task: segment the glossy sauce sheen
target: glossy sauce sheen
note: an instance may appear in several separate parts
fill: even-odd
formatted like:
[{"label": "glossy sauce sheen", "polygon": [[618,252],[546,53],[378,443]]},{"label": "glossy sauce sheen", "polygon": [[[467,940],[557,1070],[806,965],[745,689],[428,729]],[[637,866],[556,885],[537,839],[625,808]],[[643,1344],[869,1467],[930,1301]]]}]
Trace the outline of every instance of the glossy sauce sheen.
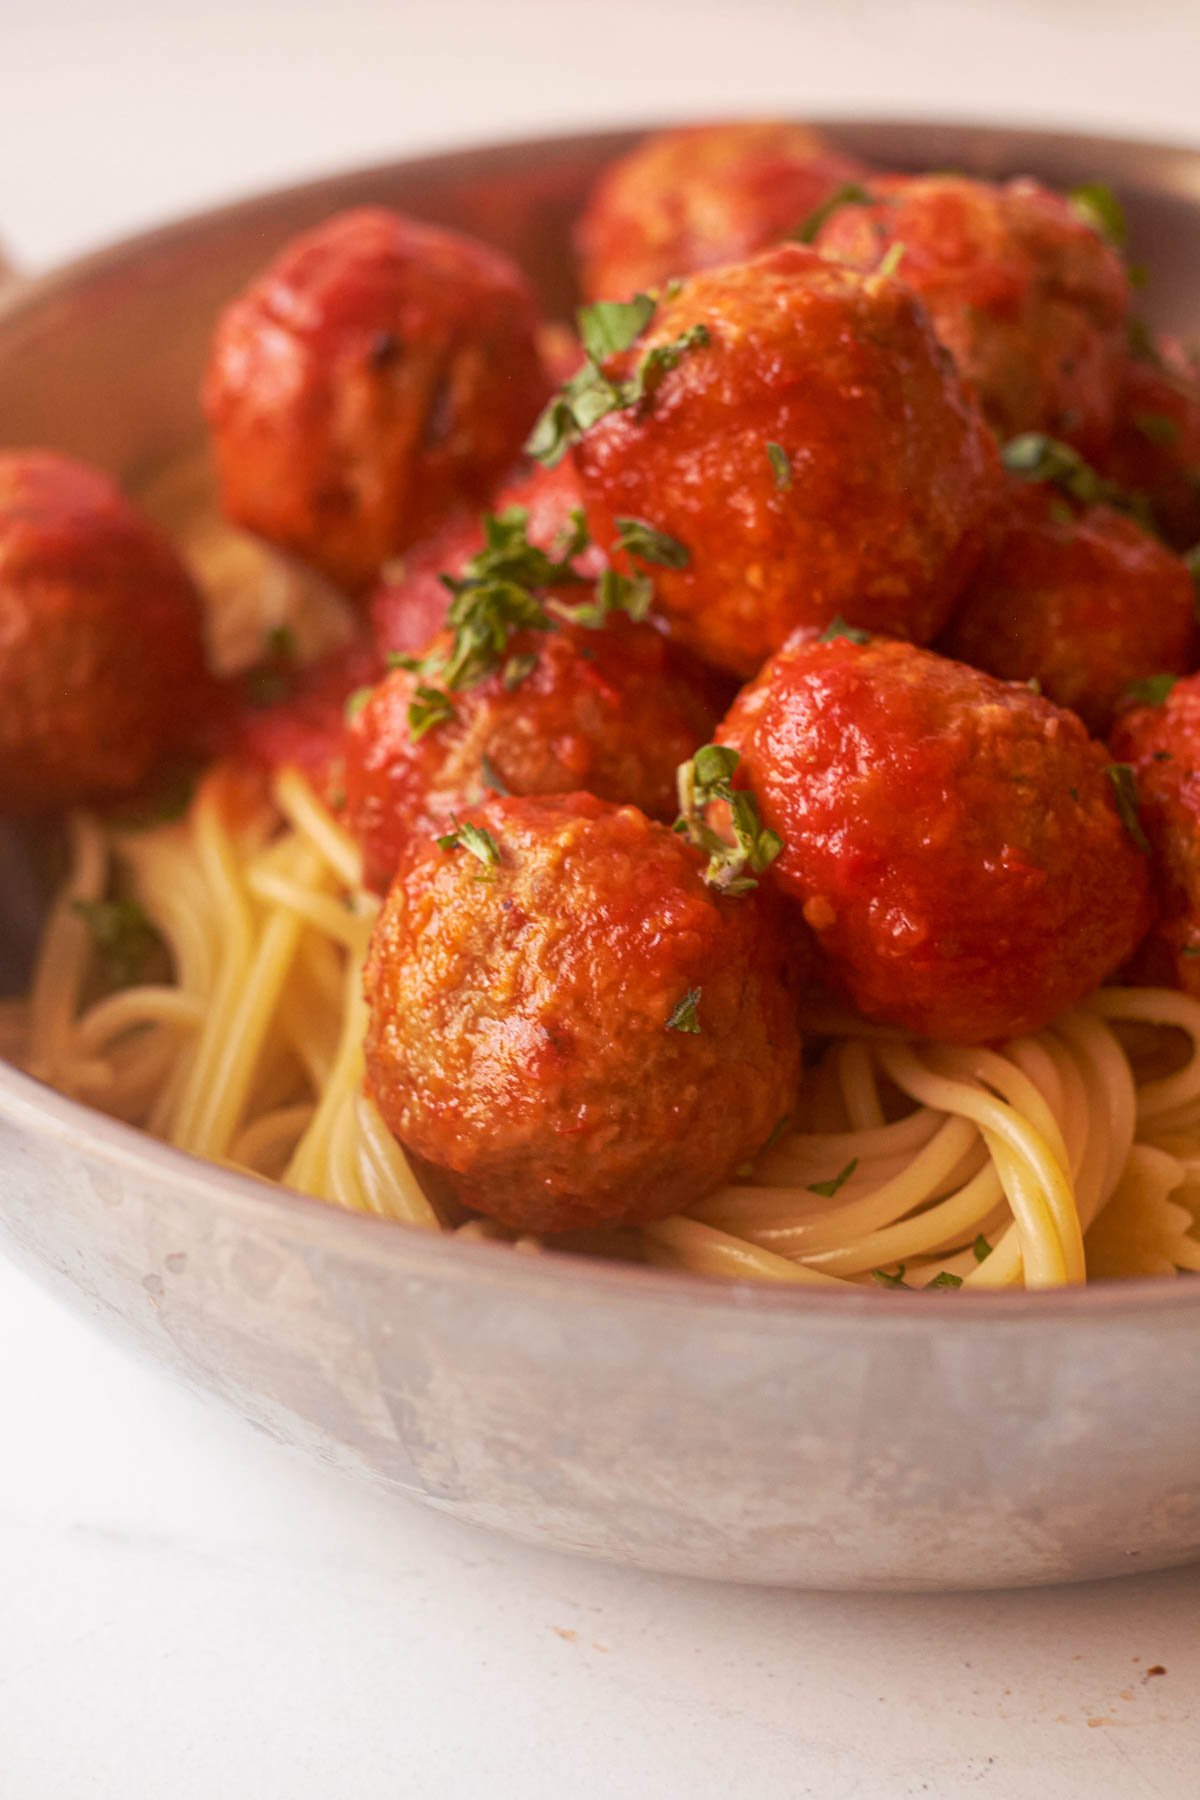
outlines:
[{"label": "glossy sauce sheen", "polygon": [[340,215],[293,242],[259,280],[228,308],[219,323],[205,383],[205,408],[214,436],[223,508],[231,518],[295,552],[347,587],[360,588],[374,579],[385,560],[430,529],[456,500],[479,504],[516,454],[548,387],[536,345],[536,309],[531,289],[509,260],[480,243],[373,208]]},{"label": "glossy sauce sheen", "polygon": [[1148,864],[1120,820],[1105,766],[1111,759],[1074,716],[1017,687],[902,643],[877,640],[861,645],[842,639],[796,643],[775,658],[736,701],[719,735],[744,757],[738,776],[755,792],[763,818],[786,842],[771,872],[779,889],[799,904],[830,966],[865,1016],[950,1042],[977,1042],[1039,1029],[1113,973],[1138,942],[1150,920]]},{"label": "glossy sauce sheen", "polygon": [[[824,625],[840,613],[857,624],[926,642],[941,628],[980,557],[1000,471],[991,436],[910,293],[894,282],[841,269],[797,245],[787,245],[740,265],[691,277],[662,305],[634,350],[613,360],[607,372],[626,378],[644,352],[703,324],[710,342],[687,351],[643,406],[611,412],[589,431],[575,453],[594,539],[609,542],[619,515],[642,518],[687,546],[688,567],[656,571],[656,597],[672,633],[709,662],[747,676],[799,625]],[[774,441],[792,467],[790,485],[782,485],[767,451]]]}]

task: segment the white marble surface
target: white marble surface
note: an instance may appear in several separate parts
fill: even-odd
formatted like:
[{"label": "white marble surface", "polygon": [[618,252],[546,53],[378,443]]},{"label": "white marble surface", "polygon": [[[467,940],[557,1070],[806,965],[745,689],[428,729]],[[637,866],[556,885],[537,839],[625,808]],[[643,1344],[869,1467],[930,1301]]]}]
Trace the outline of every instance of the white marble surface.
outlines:
[{"label": "white marble surface", "polygon": [[[1200,1786],[1200,1570],[1037,1594],[938,1598],[799,1596],[660,1580],[534,1553],[348,1488],[125,1358],[9,1266],[0,1264],[0,1793],[4,1800],[210,1800],[391,1800],[395,1796],[814,1796],[818,1800],[958,1800],[977,1791],[999,1800],[1184,1800]],[[1116,130],[1199,141],[1200,8],[1191,0],[1045,0],[804,3],[800,0],[522,0],[318,7],[222,0],[0,0],[0,238],[31,268],[188,207],[318,169],[491,134],[739,108],[953,114]]]}]

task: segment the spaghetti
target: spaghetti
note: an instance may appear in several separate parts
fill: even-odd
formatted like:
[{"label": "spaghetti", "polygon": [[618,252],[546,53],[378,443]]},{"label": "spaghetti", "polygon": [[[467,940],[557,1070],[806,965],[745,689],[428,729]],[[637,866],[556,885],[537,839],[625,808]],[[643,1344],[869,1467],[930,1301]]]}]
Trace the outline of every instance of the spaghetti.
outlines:
[{"label": "spaghetti", "polygon": [[[906,1038],[844,1014],[806,1020],[808,1043],[822,1046],[803,1083],[793,1123],[729,1184],[679,1215],[634,1231],[592,1234],[586,1248],[711,1275],[825,1288],[867,1283],[920,1288],[1050,1287],[1083,1280],[1200,1269],[1200,1003],[1175,991],[1108,987],[1040,1033],[993,1048],[960,1048]],[[339,1206],[417,1226],[541,1247],[490,1222],[435,1208],[364,1090],[362,968],[377,902],[361,885],[358,847],[295,769],[278,772],[268,795],[226,764],[205,776],[184,820],[136,832],[77,814],[70,823],[71,865],[44,932],[31,994],[4,1017],[4,1046],[35,1076],[186,1151],[284,1184]],[[97,947],[81,909],[102,901],[115,882],[134,896],[165,943],[171,977],[97,994]]]}]

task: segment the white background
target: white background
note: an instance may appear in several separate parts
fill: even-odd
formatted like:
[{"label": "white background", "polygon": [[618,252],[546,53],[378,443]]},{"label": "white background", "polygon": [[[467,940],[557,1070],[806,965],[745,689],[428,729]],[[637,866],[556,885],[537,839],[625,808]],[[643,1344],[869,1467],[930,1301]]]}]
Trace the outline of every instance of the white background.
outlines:
[{"label": "white background", "polygon": [[[930,1598],[782,1595],[655,1579],[525,1551],[342,1485],[126,1359],[6,1265],[0,1264],[0,1795],[5,1800],[294,1800],[391,1800],[395,1796],[814,1796],[816,1800],[1027,1800],[1188,1800],[1200,1790],[1200,1571],[1041,1594]],[[956,0],[841,0],[445,0],[419,5],[354,0],[336,7],[167,0],[0,0],[0,240],[30,268],[193,206],[333,166],[502,134],[742,109],[927,114],[1118,130],[1200,143],[1200,7],[1191,0],[1015,0],[989,7]]]}]

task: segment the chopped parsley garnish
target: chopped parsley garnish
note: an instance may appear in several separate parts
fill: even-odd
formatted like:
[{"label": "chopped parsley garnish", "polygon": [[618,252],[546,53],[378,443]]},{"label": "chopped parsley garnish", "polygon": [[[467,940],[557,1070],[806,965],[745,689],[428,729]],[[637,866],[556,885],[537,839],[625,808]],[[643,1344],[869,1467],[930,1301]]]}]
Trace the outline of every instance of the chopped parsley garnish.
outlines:
[{"label": "chopped parsley garnish", "polygon": [[[758,885],[753,877],[764,872],[784,848],[780,836],[760,823],[756,801],[750,793],[732,788],[732,778],[741,759],[737,752],[725,746],[709,745],[697,752],[694,758],[680,766],[677,775],[680,815],[674,828],[710,858],[702,876],[706,883],[724,894],[735,895],[750,891]],[[727,804],[735,843],[730,844],[708,825],[703,814],[712,802]]]},{"label": "chopped parsley garnish", "polygon": [[408,708],[407,717],[410,735],[414,742],[418,741],[426,732],[455,717],[454,703],[443,690],[419,682]]},{"label": "chopped parsley garnish", "polygon": [[903,1278],[906,1271],[906,1264],[898,1264],[895,1273],[890,1273],[882,1269],[876,1269],[871,1271],[872,1278],[881,1285],[891,1288],[903,1288],[907,1286]]},{"label": "chopped parsley garnish", "polygon": [[352,723],[364,709],[371,697],[374,690],[373,685],[367,684],[356,689],[348,696],[344,706],[344,722],[348,725]]},{"label": "chopped parsley garnish", "polygon": [[1068,200],[1077,217],[1117,249],[1124,249],[1127,239],[1127,230],[1124,210],[1121,203],[1108,185],[1100,182],[1090,182],[1077,187],[1069,193]]},{"label": "chopped parsley garnish", "polygon": [[1200,543],[1183,553],[1182,559],[1197,589],[1198,597],[1200,599]]},{"label": "chopped parsley garnish", "polygon": [[1100,474],[1072,446],[1039,432],[1027,432],[1012,438],[1002,448],[1002,462],[1008,472],[1026,481],[1052,484],[1063,494],[1080,506],[1106,504],[1127,513],[1148,529],[1150,523],[1148,506],[1144,496],[1131,493]]},{"label": "chopped parsley garnish", "polygon": [[1154,675],[1129,684],[1124,691],[1124,699],[1135,705],[1159,706],[1165,702],[1179,679],[1177,675],[1164,673]]},{"label": "chopped parsley garnish", "polygon": [[957,1289],[963,1286],[963,1278],[948,1270],[943,1270],[928,1283],[929,1288],[940,1289]]},{"label": "chopped parsley garnish", "polygon": [[827,643],[840,639],[845,639],[854,644],[863,645],[870,641],[871,634],[847,623],[839,614],[831,621],[819,635],[818,642]]},{"label": "chopped parsley garnish", "polygon": [[886,278],[892,278],[896,276],[906,252],[906,245],[900,240],[896,240],[890,246],[877,267],[876,275]]},{"label": "chopped parsley garnish", "polygon": [[613,379],[601,367],[605,359],[629,350],[654,317],[656,302],[650,295],[638,294],[630,302],[602,302],[580,309],[577,319],[586,359],[548,403],[535,423],[525,446],[527,454],[552,469],[589,428],[611,412],[646,404],[662,379],[691,350],[709,344],[709,330],[703,323],[696,323],[670,342],[647,350],[629,377]]},{"label": "chopped parsley garnish", "polygon": [[703,990],[698,987],[689,990],[674,1008],[666,1023],[666,1029],[694,1035],[700,1034],[701,1028],[698,1017],[698,1006]]},{"label": "chopped parsley garnish", "polygon": [[835,1176],[829,1179],[808,1185],[807,1191],[821,1197],[833,1198],[853,1175],[858,1165],[858,1158],[852,1158]]},{"label": "chopped parsley garnish", "polygon": [[578,310],[577,319],[580,336],[586,356],[596,363],[630,348],[652,319],[656,310],[656,301],[650,294],[639,293],[629,302],[600,301]]},{"label": "chopped parsley garnish", "polygon": [[793,481],[793,472],[790,458],[781,445],[769,440],[766,444],[766,452],[773,474],[776,488],[780,491],[786,491],[791,488]]},{"label": "chopped parsley garnish", "polygon": [[72,902],[72,910],[84,920],[90,932],[107,986],[112,990],[128,988],[141,980],[151,959],[164,948],[162,939],[140,904],[130,896],[116,899]]},{"label": "chopped parsley garnish", "polygon": [[502,679],[505,690],[512,693],[536,668],[538,659],[535,653],[521,653],[510,656],[504,666]]},{"label": "chopped parsley garnish", "polygon": [[622,550],[647,562],[676,570],[684,569],[690,564],[690,553],[686,545],[640,520],[618,517],[615,521],[618,533],[617,544]]},{"label": "chopped parsley garnish", "polygon": [[992,1247],[984,1235],[980,1234],[976,1238],[972,1246],[972,1251],[977,1263],[982,1263],[992,1252]]},{"label": "chopped parsley garnish", "polygon": [[1160,447],[1170,447],[1177,443],[1180,436],[1180,427],[1177,421],[1168,414],[1151,411],[1138,411],[1133,414],[1133,424],[1138,433],[1151,444]]},{"label": "chopped parsley garnish", "polygon": [[1135,774],[1132,765],[1124,763],[1114,763],[1105,766],[1104,772],[1112,784],[1118,814],[1125,829],[1137,848],[1144,854],[1150,854],[1150,845],[1140,821]]},{"label": "chopped parsley garnish", "polygon": [[793,240],[805,244],[812,244],[826,221],[836,212],[847,205],[869,205],[874,203],[874,198],[868,190],[860,184],[851,182],[842,185],[823,203],[814,210],[790,235]]},{"label": "chopped parsley garnish", "polygon": [[508,796],[511,792],[497,771],[489,755],[485,752],[481,755],[480,766],[481,778],[484,786],[492,792],[502,797]]},{"label": "chopped parsley garnish", "polygon": [[1196,945],[1186,945],[1181,948],[1180,954],[1184,957],[1189,959],[1200,957],[1200,946]]},{"label": "chopped parsley garnish", "polygon": [[452,831],[437,837],[436,842],[443,851],[462,848],[478,859],[487,869],[498,867],[500,860],[500,850],[495,840],[488,831],[469,822],[461,824],[452,814]]},{"label": "chopped parsley garnish", "polygon": [[448,652],[435,651],[423,660],[394,655],[389,661],[421,677],[408,710],[409,729],[414,740],[455,715],[451,694],[483,679],[502,663],[511,635],[523,629],[549,630],[553,623],[536,591],[545,587],[583,583],[573,566],[573,559],[587,545],[588,537],[582,513],[575,511],[557,555],[549,555],[530,542],[527,535],[528,513],[521,507],[512,507],[497,515],[483,515],[484,547],[468,560],[461,577],[440,577],[452,596],[446,622],[454,637]]}]

